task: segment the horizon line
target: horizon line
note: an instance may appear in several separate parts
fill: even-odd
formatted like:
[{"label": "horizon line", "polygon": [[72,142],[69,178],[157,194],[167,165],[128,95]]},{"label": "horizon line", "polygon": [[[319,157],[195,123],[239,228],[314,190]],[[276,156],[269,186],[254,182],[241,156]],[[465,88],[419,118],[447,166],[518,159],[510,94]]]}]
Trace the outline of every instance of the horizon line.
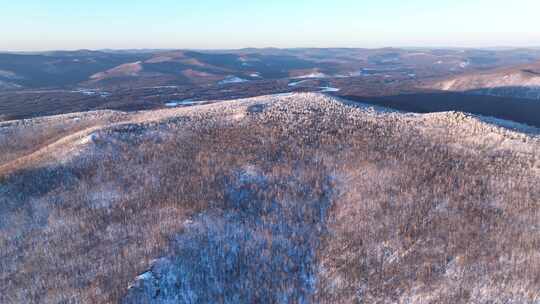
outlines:
[{"label": "horizon line", "polygon": [[269,49],[284,50],[311,49],[362,49],[369,50],[392,49],[450,49],[467,50],[502,49],[540,49],[540,45],[536,46],[532,45],[528,46],[514,46],[510,45],[492,46],[420,46],[413,46],[392,46],[370,47],[333,46],[323,47],[310,46],[284,47],[272,47],[274,46],[256,47],[222,48],[140,48],[66,48],[35,50],[20,50],[0,49],[0,53],[41,53],[56,52],[69,51],[73,52],[82,51],[104,52],[109,51],[237,51],[250,49],[261,50],[271,50]]}]

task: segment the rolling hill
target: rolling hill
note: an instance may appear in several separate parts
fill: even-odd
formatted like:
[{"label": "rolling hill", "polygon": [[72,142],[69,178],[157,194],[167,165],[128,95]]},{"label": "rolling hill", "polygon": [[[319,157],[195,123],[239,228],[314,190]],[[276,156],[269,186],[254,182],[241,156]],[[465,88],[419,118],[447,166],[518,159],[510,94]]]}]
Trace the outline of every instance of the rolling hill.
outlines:
[{"label": "rolling hill", "polygon": [[540,100],[540,62],[535,62],[537,63],[514,67],[492,70],[485,72],[468,74],[448,79],[437,83],[431,88],[447,91],[457,91],[485,95],[501,96],[527,99]]},{"label": "rolling hill", "polygon": [[540,298],[540,257],[535,244],[539,243],[540,130],[516,124],[457,112],[413,114],[372,107],[320,94],[300,93],[235,100],[192,107],[133,112],[95,111],[4,122],[0,123],[0,303],[258,303],[262,302],[325,303],[536,303]]},{"label": "rolling hill", "polygon": [[494,51],[467,49],[398,49],[394,48],[374,49],[355,49],[337,48],[335,49],[252,49],[209,51],[180,50],[118,51],[105,50],[99,51],[82,50],[78,51],[61,51],[38,53],[0,53],[0,89],[72,88],[79,87],[105,88],[109,90],[117,88],[158,86],[215,84],[229,77],[236,77],[253,81],[260,80],[310,77],[320,78],[329,77],[353,77],[377,74],[395,74],[412,75],[419,78],[456,75],[461,73],[522,64],[528,64],[540,59],[540,50],[508,50]]}]

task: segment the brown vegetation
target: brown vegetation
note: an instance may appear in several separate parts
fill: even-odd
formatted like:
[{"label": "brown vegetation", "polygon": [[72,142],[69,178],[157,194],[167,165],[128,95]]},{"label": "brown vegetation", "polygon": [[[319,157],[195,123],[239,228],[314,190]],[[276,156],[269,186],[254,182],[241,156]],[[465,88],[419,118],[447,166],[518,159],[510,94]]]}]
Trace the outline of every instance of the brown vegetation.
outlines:
[{"label": "brown vegetation", "polygon": [[[168,285],[162,275],[169,274],[178,282],[189,282],[199,302],[426,303],[537,303],[540,299],[540,235],[539,224],[540,181],[539,144],[536,138],[482,122],[476,118],[454,113],[419,115],[379,112],[346,104],[325,95],[299,94],[282,97],[264,97],[189,108],[135,113],[118,120],[92,118],[86,126],[97,126],[89,133],[65,143],[69,153],[34,154],[31,165],[0,173],[0,303],[66,303],[163,302],[181,297],[182,285]],[[60,116],[41,132],[28,136],[12,149],[0,144],[2,151],[11,154],[1,162],[12,162],[17,156],[26,158],[33,144],[57,140],[82,128],[54,127],[66,120]],[[11,134],[31,134],[37,128],[14,125],[2,127],[0,141],[13,141]],[[146,276],[135,279],[140,273],[149,273],[159,292],[145,285]],[[256,282],[258,288],[239,288],[230,278],[249,287]],[[212,252],[208,261],[198,257],[204,252]],[[230,262],[233,266],[229,272],[220,272]]]}]

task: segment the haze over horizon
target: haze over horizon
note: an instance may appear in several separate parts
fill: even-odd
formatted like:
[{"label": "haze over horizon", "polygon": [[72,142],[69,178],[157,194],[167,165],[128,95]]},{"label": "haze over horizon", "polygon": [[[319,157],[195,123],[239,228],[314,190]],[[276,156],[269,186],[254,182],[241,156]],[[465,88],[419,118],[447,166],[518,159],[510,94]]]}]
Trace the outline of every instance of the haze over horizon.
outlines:
[{"label": "haze over horizon", "polygon": [[37,51],[67,49],[235,49],[249,47],[276,47],[280,48],[301,47],[478,47],[540,47],[540,34],[537,30],[535,13],[540,9],[540,2],[533,0],[516,0],[510,8],[504,0],[442,1],[413,0],[406,3],[395,0],[387,0],[370,3],[348,0],[330,2],[321,0],[292,2],[281,0],[271,2],[242,0],[238,1],[210,0],[203,3],[180,3],[171,0],[145,1],[107,1],[77,2],[64,0],[15,2],[0,0],[3,12],[0,25],[4,29],[0,51]]}]

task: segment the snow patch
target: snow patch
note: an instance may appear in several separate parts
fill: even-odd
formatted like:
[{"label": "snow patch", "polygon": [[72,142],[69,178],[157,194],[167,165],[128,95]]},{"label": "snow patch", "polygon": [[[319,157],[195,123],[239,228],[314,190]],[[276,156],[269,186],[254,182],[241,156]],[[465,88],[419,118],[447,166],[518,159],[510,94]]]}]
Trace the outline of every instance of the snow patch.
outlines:
[{"label": "snow patch", "polygon": [[294,95],[296,93],[290,92],[286,92],[284,93],[279,93],[271,95],[271,96],[276,97],[289,97]]},{"label": "snow patch", "polygon": [[296,77],[294,77],[298,79],[311,78],[326,78],[327,76],[326,74],[319,72],[314,72],[312,73]]},{"label": "snow patch", "polygon": [[341,90],[338,88],[326,86],[324,87],[320,87],[321,91],[319,92],[326,92],[324,93],[331,92],[337,92]]},{"label": "snow patch", "polygon": [[166,103],[165,102],[165,106],[170,107],[175,107],[181,105],[194,105],[199,104],[202,102],[189,99],[184,99],[186,100],[173,100]]},{"label": "snow patch", "polygon": [[309,80],[302,80],[300,81],[292,82],[288,84],[288,86],[293,87],[301,84],[306,82],[307,81]]},{"label": "snow patch", "polygon": [[149,272],[146,272],[136,277],[136,280],[148,280],[152,278],[153,278],[153,274],[152,273],[148,271]]},{"label": "snow patch", "polygon": [[86,96],[98,96],[104,98],[111,96],[112,94],[108,92],[98,90],[86,89],[78,89],[71,92],[75,93],[79,93]]},{"label": "snow patch", "polygon": [[241,83],[248,82],[248,80],[235,76],[227,76],[225,79],[221,80],[218,84],[222,85],[225,84]]}]

